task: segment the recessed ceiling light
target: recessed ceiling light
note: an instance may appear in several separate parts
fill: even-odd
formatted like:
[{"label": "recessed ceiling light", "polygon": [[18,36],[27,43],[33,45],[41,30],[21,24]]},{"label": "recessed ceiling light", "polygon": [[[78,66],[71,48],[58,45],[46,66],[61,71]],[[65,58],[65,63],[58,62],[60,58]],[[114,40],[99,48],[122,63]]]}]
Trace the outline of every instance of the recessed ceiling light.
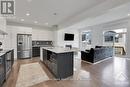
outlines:
[{"label": "recessed ceiling light", "polygon": [[130,14],[127,15],[130,16]]},{"label": "recessed ceiling light", "polygon": [[30,16],[30,13],[26,13],[26,16]]},{"label": "recessed ceiling light", "polygon": [[34,21],[34,23],[39,23],[36,21]]},{"label": "recessed ceiling light", "polygon": [[48,25],[50,23],[45,23],[45,25]]},{"label": "recessed ceiling light", "polygon": [[53,15],[57,15],[57,13],[53,13]]},{"label": "recessed ceiling light", "polygon": [[24,19],[21,19],[21,21],[24,21]]}]

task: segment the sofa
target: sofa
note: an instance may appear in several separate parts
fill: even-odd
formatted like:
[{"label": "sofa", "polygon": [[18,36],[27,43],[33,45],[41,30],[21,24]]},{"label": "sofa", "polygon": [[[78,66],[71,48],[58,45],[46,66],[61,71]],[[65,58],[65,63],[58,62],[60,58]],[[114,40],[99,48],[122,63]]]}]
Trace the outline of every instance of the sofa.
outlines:
[{"label": "sofa", "polygon": [[95,63],[108,58],[113,57],[113,47],[103,46],[97,46],[94,48],[89,49],[91,50],[81,51],[81,59],[88,62],[93,63]]}]

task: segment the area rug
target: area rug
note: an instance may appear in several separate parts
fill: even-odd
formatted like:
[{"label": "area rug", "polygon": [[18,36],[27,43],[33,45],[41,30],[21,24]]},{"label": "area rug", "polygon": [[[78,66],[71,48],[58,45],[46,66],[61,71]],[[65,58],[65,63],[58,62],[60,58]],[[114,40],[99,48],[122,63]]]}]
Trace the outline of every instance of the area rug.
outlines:
[{"label": "area rug", "polygon": [[34,63],[26,64],[24,64],[20,66],[19,74],[18,77],[16,85],[16,87],[28,87],[39,83],[42,82],[49,80],[49,78],[44,71],[38,62]]}]

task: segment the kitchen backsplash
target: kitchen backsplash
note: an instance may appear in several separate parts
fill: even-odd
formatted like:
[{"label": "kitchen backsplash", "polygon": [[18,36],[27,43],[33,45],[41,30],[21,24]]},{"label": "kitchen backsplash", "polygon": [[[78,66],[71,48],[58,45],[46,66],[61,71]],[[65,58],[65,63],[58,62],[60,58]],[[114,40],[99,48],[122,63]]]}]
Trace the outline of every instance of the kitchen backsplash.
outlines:
[{"label": "kitchen backsplash", "polygon": [[32,44],[32,46],[45,46],[46,45],[53,46],[53,42],[51,41],[34,41],[33,39]]}]

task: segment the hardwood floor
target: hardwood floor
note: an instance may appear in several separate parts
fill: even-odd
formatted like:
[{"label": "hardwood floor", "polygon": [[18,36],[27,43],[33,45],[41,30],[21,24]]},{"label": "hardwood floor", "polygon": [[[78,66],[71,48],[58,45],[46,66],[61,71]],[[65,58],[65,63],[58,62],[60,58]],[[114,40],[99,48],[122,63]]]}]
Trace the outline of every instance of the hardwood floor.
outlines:
[{"label": "hardwood floor", "polygon": [[[31,86],[32,87],[130,87],[130,60],[129,60],[122,58],[112,58],[97,64],[92,65],[85,62],[79,60],[75,60],[75,70],[74,68],[75,73],[74,74],[71,78],[71,80],[64,80],[56,81],[58,80],[54,80],[53,81],[54,77],[42,63],[39,59],[40,58],[34,58],[32,59],[21,60],[15,61],[15,62],[12,70],[8,79],[4,84],[3,87],[15,87],[19,70],[21,64],[24,64],[36,62],[40,62],[40,63],[42,67],[50,79],[50,80]],[[80,78],[80,80],[76,80],[75,78]]]}]

